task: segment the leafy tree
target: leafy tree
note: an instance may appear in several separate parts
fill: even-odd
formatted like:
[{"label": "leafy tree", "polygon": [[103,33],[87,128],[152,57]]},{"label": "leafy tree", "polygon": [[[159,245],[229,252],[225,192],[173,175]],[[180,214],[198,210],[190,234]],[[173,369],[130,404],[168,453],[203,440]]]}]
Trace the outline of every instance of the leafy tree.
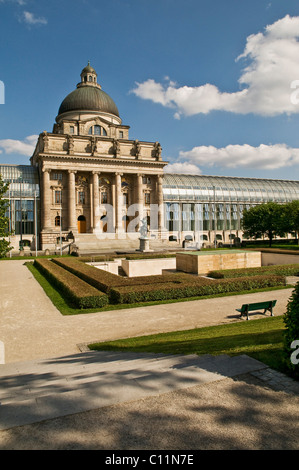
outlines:
[{"label": "leafy tree", "polygon": [[269,203],[262,204],[252,207],[248,210],[244,210],[242,224],[245,237],[261,238],[266,235],[269,239],[269,245],[271,248],[273,239],[276,235],[283,236],[285,232],[283,225],[283,221],[282,217],[283,213],[283,206],[273,202],[267,202]]},{"label": "leafy tree", "polygon": [[283,224],[287,233],[294,232],[297,240],[298,245],[299,243],[299,200],[295,200],[291,202],[290,202],[285,205],[285,209],[283,219]]},{"label": "leafy tree", "polygon": [[8,189],[9,184],[4,184],[1,173],[0,175],[0,258],[5,256],[12,248],[10,246],[10,242],[3,237],[9,237],[9,219],[6,215],[7,208],[9,203],[7,199],[4,199],[4,196]]},{"label": "leafy tree", "polygon": [[287,310],[284,316],[284,321],[286,328],[284,332],[284,347],[283,351],[284,355],[284,360],[287,369],[295,378],[299,378],[299,311],[299,281],[297,283],[291,297],[288,302],[287,306]]}]

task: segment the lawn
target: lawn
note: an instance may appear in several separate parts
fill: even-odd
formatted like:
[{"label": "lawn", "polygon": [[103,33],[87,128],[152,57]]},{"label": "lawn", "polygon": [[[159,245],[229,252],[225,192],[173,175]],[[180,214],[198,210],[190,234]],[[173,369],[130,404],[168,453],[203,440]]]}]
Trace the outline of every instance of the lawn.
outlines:
[{"label": "lawn", "polygon": [[209,354],[213,355],[226,354],[231,356],[243,354],[246,354],[265,363],[271,367],[283,372],[284,370],[282,359],[283,337],[284,328],[283,316],[248,321],[244,321],[223,325],[206,327],[184,331],[180,331],[147,336],[137,337],[109,342],[97,343],[89,345],[90,349],[97,350],[110,350],[144,352],[172,354],[195,354],[200,355]]}]

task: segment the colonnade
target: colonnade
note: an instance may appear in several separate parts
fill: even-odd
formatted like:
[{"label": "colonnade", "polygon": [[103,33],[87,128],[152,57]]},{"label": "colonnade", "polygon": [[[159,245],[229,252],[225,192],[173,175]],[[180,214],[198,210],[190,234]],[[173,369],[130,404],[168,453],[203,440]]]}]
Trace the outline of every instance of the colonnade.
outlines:
[{"label": "colonnade", "polygon": [[[59,171],[65,174],[63,189],[63,193],[64,209],[67,208],[67,219],[63,228],[76,234],[78,230],[77,221],[76,180],[77,170],[68,170],[48,169],[46,168],[42,170],[41,219],[41,228],[43,232],[51,232],[55,228],[53,225],[53,218],[50,211],[54,209],[51,192],[51,183],[50,173]],[[124,209],[123,202],[122,179],[124,173],[120,172],[111,173],[98,171],[90,171],[88,180],[89,196],[89,215],[90,225],[87,232],[95,232],[99,224],[100,214],[99,208],[101,203],[100,198],[99,178],[101,174],[108,175],[111,180],[111,205],[113,208],[113,225],[115,233],[122,233],[124,230],[123,223]],[[151,188],[151,203],[157,204],[159,208],[158,213],[158,232],[161,231],[163,224],[163,175],[151,175],[147,174],[153,181]],[[143,172],[136,174],[125,174],[133,178],[134,184],[130,189],[132,196],[133,203],[141,215],[145,206],[144,195]],[[67,200],[65,204],[65,196],[67,196]]]}]

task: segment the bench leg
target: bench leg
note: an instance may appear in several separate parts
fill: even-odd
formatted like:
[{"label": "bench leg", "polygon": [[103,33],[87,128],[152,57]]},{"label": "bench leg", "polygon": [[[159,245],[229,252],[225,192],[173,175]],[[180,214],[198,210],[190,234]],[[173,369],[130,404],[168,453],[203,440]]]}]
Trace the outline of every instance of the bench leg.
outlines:
[{"label": "bench leg", "polygon": [[247,319],[247,320],[251,319],[249,317],[249,311],[250,310],[246,309]]}]

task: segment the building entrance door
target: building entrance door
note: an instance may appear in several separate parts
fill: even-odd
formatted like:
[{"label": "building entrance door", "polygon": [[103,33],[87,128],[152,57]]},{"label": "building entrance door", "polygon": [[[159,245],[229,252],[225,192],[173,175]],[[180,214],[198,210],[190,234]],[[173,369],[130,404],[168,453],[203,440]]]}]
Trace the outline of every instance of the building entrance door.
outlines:
[{"label": "building entrance door", "polygon": [[78,233],[86,233],[86,220],[85,216],[82,215],[78,217]]}]

